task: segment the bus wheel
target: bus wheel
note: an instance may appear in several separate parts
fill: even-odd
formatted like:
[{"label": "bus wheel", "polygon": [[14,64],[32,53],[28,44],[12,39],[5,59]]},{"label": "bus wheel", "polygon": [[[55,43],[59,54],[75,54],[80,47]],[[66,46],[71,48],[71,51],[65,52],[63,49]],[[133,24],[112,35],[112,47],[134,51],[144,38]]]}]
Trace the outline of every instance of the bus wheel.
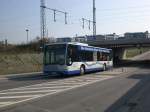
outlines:
[{"label": "bus wheel", "polygon": [[103,64],[103,71],[106,71],[106,64]]},{"label": "bus wheel", "polygon": [[80,68],[80,75],[84,75],[85,73],[85,67],[82,65]]}]

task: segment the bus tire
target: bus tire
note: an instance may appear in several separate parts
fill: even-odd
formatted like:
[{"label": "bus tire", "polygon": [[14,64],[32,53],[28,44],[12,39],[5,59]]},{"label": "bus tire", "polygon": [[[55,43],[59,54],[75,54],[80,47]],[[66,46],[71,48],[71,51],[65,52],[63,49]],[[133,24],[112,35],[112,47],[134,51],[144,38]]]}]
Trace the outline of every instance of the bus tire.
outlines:
[{"label": "bus tire", "polygon": [[85,73],[85,66],[83,65],[81,65],[80,70],[80,75],[84,75]]},{"label": "bus tire", "polygon": [[103,67],[103,71],[106,71],[106,64],[104,62]]}]

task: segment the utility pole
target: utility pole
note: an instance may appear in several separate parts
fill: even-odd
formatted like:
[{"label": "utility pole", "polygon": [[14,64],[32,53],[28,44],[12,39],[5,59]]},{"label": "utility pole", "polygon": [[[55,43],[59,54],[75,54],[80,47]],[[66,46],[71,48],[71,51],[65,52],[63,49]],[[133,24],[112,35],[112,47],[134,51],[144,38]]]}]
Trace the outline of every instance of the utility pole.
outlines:
[{"label": "utility pole", "polygon": [[96,13],[95,0],[93,0],[93,35],[95,38],[96,34]]},{"label": "utility pole", "polygon": [[56,13],[60,13],[64,14],[65,22],[66,25],[67,23],[67,14],[69,13],[55,9],[50,8],[46,7],[44,8],[52,11],[53,11],[54,15],[54,22],[56,22]]},{"label": "utility pole", "polygon": [[91,29],[90,24],[91,22],[93,25],[93,38],[96,37],[96,13],[95,0],[93,0],[93,20],[92,21],[84,18],[82,18],[83,25],[82,26],[83,30],[84,28],[84,23],[87,22],[88,22],[89,30]]},{"label": "utility pole", "polygon": [[88,19],[82,18],[82,23],[83,21],[82,27],[84,30],[84,25],[86,21],[88,23],[88,27],[90,31],[91,27],[90,23],[92,23],[94,22]]},{"label": "utility pole", "polygon": [[47,30],[46,26],[47,28],[46,23],[46,9],[53,11],[54,17],[54,22],[56,22],[56,13],[63,13],[64,15],[65,21],[64,19],[66,25],[67,23],[67,14],[69,13],[55,9],[50,8],[46,7],[45,2],[45,0],[41,0],[41,7],[40,5],[41,9],[41,47],[45,46],[44,45],[44,38],[46,38],[47,34],[46,35]]},{"label": "utility pole", "polygon": [[45,4],[45,0],[41,0],[41,7],[40,5],[41,9],[41,45],[43,48],[44,44],[44,39],[46,36],[46,19],[45,8],[46,8]]}]

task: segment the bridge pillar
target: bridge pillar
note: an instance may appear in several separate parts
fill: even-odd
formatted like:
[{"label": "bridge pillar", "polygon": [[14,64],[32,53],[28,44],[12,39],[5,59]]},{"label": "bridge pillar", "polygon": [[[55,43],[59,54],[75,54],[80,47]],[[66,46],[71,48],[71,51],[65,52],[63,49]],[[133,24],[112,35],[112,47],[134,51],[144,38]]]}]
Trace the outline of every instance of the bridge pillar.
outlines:
[{"label": "bridge pillar", "polygon": [[119,61],[125,59],[126,59],[126,49],[124,48],[114,48],[113,51],[114,61]]},{"label": "bridge pillar", "polygon": [[123,51],[123,55],[122,59],[126,59],[127,57],[126,58],[127,52],[127,51],[124,47]]}]

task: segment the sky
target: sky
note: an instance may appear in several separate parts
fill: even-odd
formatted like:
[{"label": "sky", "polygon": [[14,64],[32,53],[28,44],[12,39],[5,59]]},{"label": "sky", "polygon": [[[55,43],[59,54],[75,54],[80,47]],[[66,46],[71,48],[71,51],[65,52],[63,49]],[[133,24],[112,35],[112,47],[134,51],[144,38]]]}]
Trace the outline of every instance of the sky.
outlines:
[{"label": "sky", "polygon": [[[145,32],[146,30],[150,30],[150,0],[96,0],[96,10],[97,34],[109,34],[111,33],[122,34],[126,32]],[[29,29],[29,39],[30,41],[40,35],[40,0],[0,0],[0,40],[8,39],[8,43],[25,43],[27,39],[26,29]],[[85,23],[85,29],[82,28],[82,18],[86,18],[92,20],[92,4],[93,0],[46,0],[46,6],[50,8],[57,9],[63,11],[68,12],[67,19],[68,24],[66,26],[64,23],[64,15],[60,13],[56,13],[56,22],[53,21],[53,12],[49,10],[46,10],[46,15],[47,29],[49,37],[53,37],[57,38],[62,37],[72,37],[78,35],[78,36],[85,35],[92,35],[92,24],[90,31],[88,28],[88,23]]]}]

